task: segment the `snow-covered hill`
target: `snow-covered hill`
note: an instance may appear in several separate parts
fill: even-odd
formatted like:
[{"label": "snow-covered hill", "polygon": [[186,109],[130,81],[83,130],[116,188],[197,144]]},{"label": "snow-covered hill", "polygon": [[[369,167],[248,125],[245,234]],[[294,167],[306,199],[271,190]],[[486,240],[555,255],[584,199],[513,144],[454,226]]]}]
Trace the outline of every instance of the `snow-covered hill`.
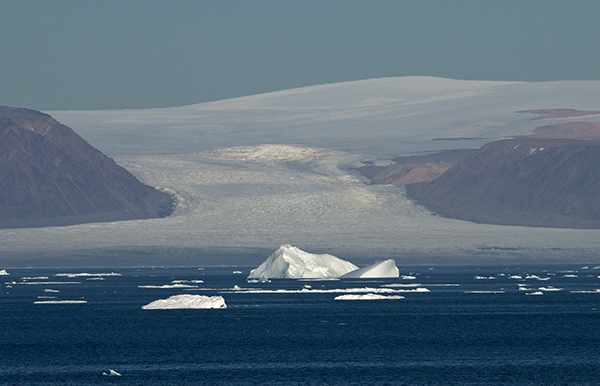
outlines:
[{"label": "snow-covered hill", "polygon": [[[527,258],[594,259],[600,255],[599,231],[530,228],[484,225],[437,217],[406,199],[403,187],[366,185],[361,177],[347,170],[361,161],[370,160],[383,164],[395,156],[450,149],[477,148],[493,140],[532,132],[538,126],[564,122],[565,118],[539,119],[536,114],[515,113],[521,110],[560,108],[598,110],[600,106],[600,81],[580,81],[531,83],[464,81],[422,77],[376,79],[309,87],[222,101],[167,109],[105,111],[58,111],[49,113],[148,184],[175,190],[182,198],[177,211],[170,218],[35,229],[9,229],[0,231],[0,258],[7,262],[13,257],[23,259],[23,253],[36,257],[100,255],[108,248],[129,251],[186,249],[193,258],[195,250],[239,248],[256,248],[267,251],[287,242],[361,263],[391,257],[401,264],[420,261],[443,262],[456,258],[481,259]],[[600,121],[599,116],[583,116],[568,120]]]}]

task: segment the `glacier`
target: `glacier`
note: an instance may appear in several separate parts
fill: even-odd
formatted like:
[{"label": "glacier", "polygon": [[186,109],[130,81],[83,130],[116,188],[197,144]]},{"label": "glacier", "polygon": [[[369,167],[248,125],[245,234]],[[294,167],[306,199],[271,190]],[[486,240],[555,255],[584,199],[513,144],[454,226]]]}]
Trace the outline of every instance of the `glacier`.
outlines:
[{"label": "glacier", "polygon": [[249,273],[248,279],[271,278],[304,279],[319,279],[336,278],[359,268],[356,265],[328,254],[312,254],[287,244],[282,245],[274,252],[260,265]]},{"label": "glacier", "polygon": [[142,309],[146,310],[169,309],[223,309],[227,308],[224,298],[221,296],[209,296],[199,295],[184,294],[180,295],[175,295],[165,299],[160,299],[143,306]]},{"label": "glacier", "polygon": [[395,260],[391,259],[388,259],[384,261],[379,261],[365,267],[363,267],[345,274],[340,277],[340,279],[355,278],[399,278],[399,270],[396,265]]},{"label": "glacier", "polygon": [[[539,126],[563,123],[566,118],[544,118],[515,111],[551,108],[598,110],[599,81],[520,82],[466,81],[427,77],[401,77],[363,80],[307,87],[200,104],[170,108],[92,111],[46,111],[145,183],[177,192],[180,201],[174,214],[168,218],[41,228],[0,230],[0,264],[7,267],[35,265],[48,266],[55,257],[63,258],[61,265],[96,266],[186,264],[229,264],[245,259],[245,265],[260,264],[263,255],[284,242],[349,258],[355,263],[368,264],[375,259],[395,259],[399,264],[465,262],[596,260],[600,252],[600,230],[584,230],[487,225],[439,217],[408,199],[402,186],[370,185],[351,169],[365,161],[388,165],[393,157],[456,149],[472,149],[497,139],[532,133]],[[568,121],[599,121],[599,116],[583,116]],[[248,251],[258,251],[251,257],[245,257]]]}]

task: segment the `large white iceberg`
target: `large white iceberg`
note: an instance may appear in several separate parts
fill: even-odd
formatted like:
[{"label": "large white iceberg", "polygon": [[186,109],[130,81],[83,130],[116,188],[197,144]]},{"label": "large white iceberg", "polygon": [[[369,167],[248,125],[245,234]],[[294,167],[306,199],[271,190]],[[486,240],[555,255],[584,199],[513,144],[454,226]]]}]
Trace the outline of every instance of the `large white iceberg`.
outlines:
[{"label": "large white iceberg", "polygon": [[2,269],[1,271],[0,269],[0,276],[9,275],[9,274],[6,270]]},{"label": "large white iceberg", "polygon": [[142,307],[142,309],[221,309],[227,308],[224,298],[221,296],[207,296],[199,295],[183,294],[181,295],[175,295],[165,299],[160,299],[152,302]]},{"label": "large white iceberg", "polygon": [[312,254],[290,245],[285,244],[281,246],[273,253],[259,266],[250,272],[249,279],[270,278],[311,279],[317,279],[336,278],[359,268],[356,265],[328,254]]},{"label": "large white iceberg", "polygon": [[350,272],[342,276],[343,279],[348,278],[399,278],[399,270],[396,265],[395,260],[390,259],[383,261],[379,261],[375,263],[370,265]]}]

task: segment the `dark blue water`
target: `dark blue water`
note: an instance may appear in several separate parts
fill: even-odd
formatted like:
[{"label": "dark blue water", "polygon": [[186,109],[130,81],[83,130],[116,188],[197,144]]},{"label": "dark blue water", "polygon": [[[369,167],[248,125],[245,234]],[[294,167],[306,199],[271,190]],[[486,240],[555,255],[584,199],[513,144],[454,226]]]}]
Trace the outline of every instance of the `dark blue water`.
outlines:
[{"label": "dark blue water", "polygon": [[[281,280],[263,284],[248,284],[245,279],[249,269],[242,269],[244,274],[232,274],[240,268],[100,269],[8,269],[10,276],[0,276],[0,385],[431,385],[596,385],[600,383],[600,291],[600,270],[589,267],[542,266],[538,267],[447,267],[402,269],[403,275],[414,274],[416,280],[398,279],[371,281],[313,281]],[[380,286],[417,283],[431,292],[406,292],[403,300],[340,301],[333,299],[340,293],[232,293],[232,287],[299,290],[308,286],[314,289],[378,288],[411,289],[415,287],[384,287]],[[141,310],[143,305],[181,293],[223,296],[229,308],[214,310]],[[204,280],[196,289],[158,289],[139,286],[168,284],[175,280]],[[92,281],[89,277],[53,276],[58,273],[104,273],[113,271],[122,274]],[[50,300],[81,300],[85,304],[33,304]],[[527,296],[542,286],[560,289]],[[123,374],[119,377],[102,376],[109,368]],[[528,273],[550,280],[524,279]],[[496,277],[481,281],[474,276]]]}]

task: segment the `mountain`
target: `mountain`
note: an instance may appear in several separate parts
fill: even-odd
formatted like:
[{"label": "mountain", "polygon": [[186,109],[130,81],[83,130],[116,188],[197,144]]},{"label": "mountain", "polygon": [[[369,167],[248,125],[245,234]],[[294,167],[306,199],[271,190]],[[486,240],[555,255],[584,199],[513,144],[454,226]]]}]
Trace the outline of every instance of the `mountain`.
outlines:
[{"label": "mountain", "polygon": [[169,195],[142,183],[130,173],[93,147],[68,127],[59,123],[49,115],[29,109],[0,106],[0,228],[12,228],[69,225],[73,224],[162,217],[170,214],[173,201]]},{"label": "mountain", "polygon": [[492,142],[455,164],[433,181],[407,186],[409,196],[432,211],[446,217],[466,220],[479,223],[563,228],[600,229],[600,145],[600,122],[572,122],[541,127],[536,130],[537,134]]}]

